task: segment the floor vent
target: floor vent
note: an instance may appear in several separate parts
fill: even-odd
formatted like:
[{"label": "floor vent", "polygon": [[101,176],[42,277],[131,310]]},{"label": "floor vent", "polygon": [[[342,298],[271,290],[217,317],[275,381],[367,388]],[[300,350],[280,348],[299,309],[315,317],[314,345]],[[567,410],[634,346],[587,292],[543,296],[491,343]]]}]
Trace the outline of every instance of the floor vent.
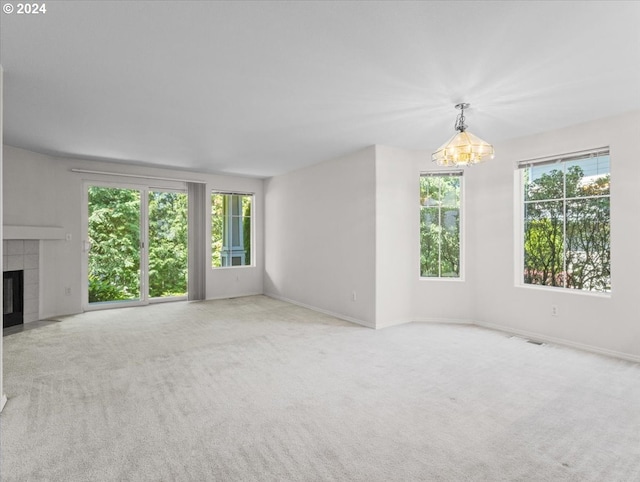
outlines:
[{"label": "floor vent", "polygon": [[532,344],[542,346],[540,345],[544,345],[544,343],[540,341],[530,340],[526,340],[526,342]]},{"label": "floor vent", "polygon": [[542,346],[546,344],[542,341],[538,341],[524,338],[520,336],[515,335],[511,335],[510,337],[509,335],[509,339],[516,340],[521,342],[525,342],[531,344],[539,346]]}]

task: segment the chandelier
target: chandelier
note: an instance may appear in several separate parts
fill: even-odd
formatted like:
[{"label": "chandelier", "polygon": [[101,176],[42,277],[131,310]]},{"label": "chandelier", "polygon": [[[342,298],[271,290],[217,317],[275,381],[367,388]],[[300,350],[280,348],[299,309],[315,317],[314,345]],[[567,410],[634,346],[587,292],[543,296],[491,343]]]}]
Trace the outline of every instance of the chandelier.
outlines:
[{"label": "chandelier", "polygon": [[455,104],[455,108],[461,111],[456,118],[455,129],[457,133],[436,151],[432,155],[432,161],[441,166],[466,166],[476,164],[488,157],[492,159],[494,156],[494,150],[493,146],[467,131],[465,123],[464,110],[469,108],[470,104],[466,103]]}]

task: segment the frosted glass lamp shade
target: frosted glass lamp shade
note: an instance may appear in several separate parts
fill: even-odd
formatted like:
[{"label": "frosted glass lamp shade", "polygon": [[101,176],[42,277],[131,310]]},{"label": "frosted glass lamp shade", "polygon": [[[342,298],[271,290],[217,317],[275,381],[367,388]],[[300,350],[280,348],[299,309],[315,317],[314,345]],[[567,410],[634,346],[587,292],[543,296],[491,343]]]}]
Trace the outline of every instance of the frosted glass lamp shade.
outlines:
[{"label": "frosted glass lamp shade", "polygon": [[465,166],[479,163],[488,158],[492,159],[494,156],[494,147],[466,130],[458,132],[435,152],[432,155],[432,160],[437,164],[443,166]]}]

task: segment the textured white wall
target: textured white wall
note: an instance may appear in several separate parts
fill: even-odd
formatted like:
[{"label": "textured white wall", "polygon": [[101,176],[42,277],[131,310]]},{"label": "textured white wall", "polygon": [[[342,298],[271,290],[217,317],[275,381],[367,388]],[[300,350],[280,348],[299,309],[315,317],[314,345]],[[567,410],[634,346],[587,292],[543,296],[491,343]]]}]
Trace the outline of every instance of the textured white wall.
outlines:
[{"label": "textured white wall", "polygon": [[418,216],[416,210],[419,188],[414,162],[410,152],[383,146],[376,146],[376,312],[376,328],[413,321],[412,299],[414,283],[419,271],[417,263],[413,262],[418,254],[418,238],[419,228],[417,224]]},{"label": "textured white wall", "polygon": [[[638,161],[637,146],[640,135],[640,111],[533,136],[495,144],[497,158],[467,171],[469,200],[467,208],[470,224],[468,235],[472,268],[471,279],[475,296],[475,319],[488,325],[610,353],[640,359],[640,289],[637,281],[640,271],[639,229],[640,197],[637,190],[640,185],[640,165]],[[593,148],[611,146],[611,210],[612,294],[608,297],[578,293],[572,290],[531,288],[515,286],[515,254],[520,248],[514,233],[517,229],[513,211],[519,207],[520,201],[514,187],[516,176],[514,166],[517,161]],[[551,316],[551,305],[558,307],[558,316]]]},{"label": "textured white wall", "polygon": [[[120,164],[56,158],[4,145],[4,225],[58,226],[71,235],[71,241],[59,240],[46,240],[41,243],[41,316],[45,318],[81,312],[83,303],[81,295],[85,281],[82,275],[82,241],[87,237],[83,230],[82,218],[87,215],[83,192],[85,180],[106,181],[128,184],[140,182],[130,178],[73,173],[70,168],[77,168],[164,177],[206,180],[208,192],[213,189],[235,191],[252,192],[256,193],[255,214],[255,246],[257,266],[235,269],[207,270],[207,298],[230,297],[263,292],[263,181],[258,179],[193,173]],[[71,287],[71,296],[65,295],[64,287]],[[153,186],[163,186],[162,181],[151,181]]]},{"label": "textured white wall", "polygon": [[[371,147],[344,157],[323,162],[313,166],[269,179],[265,184],[265,255],[266,259],[265,288],[267,294],[333,313],[371,327],[375,325],[375,149]],[[353,301],[354,290],[357,297]]]}]

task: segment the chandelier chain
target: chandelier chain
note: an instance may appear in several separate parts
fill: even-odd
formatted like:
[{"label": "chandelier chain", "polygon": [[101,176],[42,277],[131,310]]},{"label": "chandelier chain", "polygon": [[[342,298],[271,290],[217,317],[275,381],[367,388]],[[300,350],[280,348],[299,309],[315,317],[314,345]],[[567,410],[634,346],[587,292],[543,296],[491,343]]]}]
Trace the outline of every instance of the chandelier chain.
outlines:
[{"label": "chandelier chain", "polygon": [[464,110],[467,105],[463,104],[459,104],[455,106],[461,110],[461,111],[456,118],[455,127],[454,125],[455,130],[459,131],[460,132],[464,132],[467,127],[465,123],[465,121]]}]

